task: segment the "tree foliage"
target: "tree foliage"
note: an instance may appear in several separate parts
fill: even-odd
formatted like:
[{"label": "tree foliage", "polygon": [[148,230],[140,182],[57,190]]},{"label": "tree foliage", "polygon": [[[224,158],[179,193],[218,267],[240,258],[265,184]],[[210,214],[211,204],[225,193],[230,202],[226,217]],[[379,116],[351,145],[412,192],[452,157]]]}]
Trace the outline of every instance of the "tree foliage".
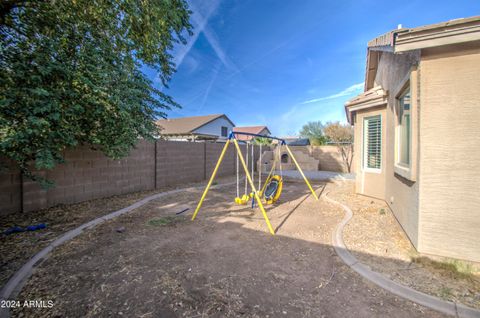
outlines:
[{"label": "tree foliage", "polygon": [[353,129],[350,125],[346,124],[342,124],[339,122],[330,122],[325,125],[324,130],[325,135],[329,142],[337,146],[339,151],[341,155],[346,168],[347,172],[351,172],[351,167],[353,159],[353,135]]},{"label": "tree foliage", "polygon": [[334,143],[353,143],[353,127],[348,124],[342,124],[338,122],[328,122],[324,127],[323,131],[329,142]]},{"label": "tree foliage", "polygon": [[141,70],[144,65],[157,70],[159,81],[166,86],[175,69],[171,52],[175,43],[185,43],[185,37],[191,33],[188,5],[185,0],[47,0],[43,1],[7,0],[0,3],[0,154],[16,161],[24,174],[34,179],[32,163],[36,169],[49,169],[62,162],[64,149],[81,144],[88,144],[113,158],[118,158],[127,154],[139,138],[150,138],[158,132],[154,119],[167,116],[164,111],[178,106],[171,97],[156,88]]},{"label": "tree foliage", "polygon": [[263,137],[255,137],[253,140],[253,144],[258,145],[267,145],[267,146],[272,144],[272,139]]},{"label": "tree foliage", "polygon": [[322,145],[326,144],[327,140],[327,139],[324,134],[324,127],[321,121],[311,121],[304,125],[303,126],[299,133],[300,137],[309,139],[311,144],[314,145]]}]

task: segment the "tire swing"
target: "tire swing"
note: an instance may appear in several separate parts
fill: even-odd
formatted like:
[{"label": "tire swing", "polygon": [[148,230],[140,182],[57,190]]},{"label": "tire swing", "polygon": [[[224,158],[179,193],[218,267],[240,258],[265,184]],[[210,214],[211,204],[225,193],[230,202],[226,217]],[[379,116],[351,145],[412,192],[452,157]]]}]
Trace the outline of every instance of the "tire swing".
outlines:
[{"label": "tire swing", "polygon": [[273,175],[269,180],[265,190],[264,197],[266,204],[272,204],[276,202],[279,198],[281,194],[283,185],[283,181],[280,175]]},{"label": "tire swing", "polygon": [[[262,193],[266,204],[272,204],[276,202],[280,197],[282,192],[283,184],[283,176],[282,163],[280,159],[279,163],[280,171],[280,175],[271,175],[275,167],[277,159],[275,158],[272,168],[265,184],[264,189]],[[281,154],[281,149],[280,151],[281,146],[276,146],[278,147],[278,151],[279,159]]]}]

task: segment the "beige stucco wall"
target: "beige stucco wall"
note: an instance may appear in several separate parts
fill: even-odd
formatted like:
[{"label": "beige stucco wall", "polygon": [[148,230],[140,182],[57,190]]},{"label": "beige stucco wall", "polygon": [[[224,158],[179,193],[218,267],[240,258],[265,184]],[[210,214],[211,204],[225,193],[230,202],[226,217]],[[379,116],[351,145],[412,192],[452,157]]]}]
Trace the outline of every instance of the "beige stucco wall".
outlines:
[{"label": "beige stucco wall", "polygon": [[480,45],[476,49],[460,51],[458,48],[424,51],[420,67],[421,98],[420,119],[420,179],[420,240],[419,251],[427,253],[480,261],[480,115]]},{"label": "beige stucco wall", "polygon": [[[386,110],[386,120],[385,183],[385,193],[383,198],[389,205],[400,224],[415,247],[418,247],[418,222],[419,208],[418,204],[419,192],[418,182],[412,182],[396,174],[394,170],[395,146],[395,128],[396,122],[394,110],[396,99],[396,94],[400,89],[401,83],[407,78],[413,67],[419,63],[420,55],[417,53],[395,54],[385,53],[381,55],[375,80],[375,85],[381,85],[388,93],[388,102]],[[418,120],[418,116],[412,115],[412,120]]]},{"label": "beige stucco wall", "polygon": [[[357,193],[382,199],[384,198],[385,194],[385,146],[386,129],[385,120],[386,114],[385,107],[378,107],[364,111],[360,111],[356,114],[354,128],[354,139],[355,137],[354,150],[355,154],[354,162],[356,174],[356,191]],[[363,167],[363,130],[364,118],[377,115],[381,115],[382,121],[382,146],[381,150],[382,154],[381,167],[381,172],[367,172]]]},{"label": "beige stucco wall", "polygon": [[[401,54],[382,53],[378,62],[377,74],[373,86],[381,85],[388,94],[388,102],[384,112],[384,149],[382,161],[382,173],[375,178],[362,171],[363,118],[377,113],[379,108],[357,113],[355,120],[355,142],[357,178],[356,183],[357,192],[383,199],[389,204],[395,216],[418,251],[424,253],[471,260],[480,262],[480,170],[477,166],[480,162],[480,43],[456,45]],[[396,122],[395,111],[396,97],[408,79],[412,96],[411,112],[412,138],[410,169],[404,170],[395,165],[395,130]],[[384,178],[384,191],[382,194],[382,174]]]},{"label": "beige stucco wall", "polygon": [[[399,55],[385,53],[380,56],[374,86],[381,85],[388,93],[388,102],[386,107],[369,109],[357,112],[355,119],[355,168],[357,173],[356,182],[356,192],[362,194],[382,199],[389,204],[397,219],[414,245],[417,246],[418,240],[418,183],[410,182],[394,173],[395,135],[395,119],[394,114],[395,96],[392,92],[398,89],[398,85],[407,76],[414,65],[418,64],[420,56],[418,53],[410,53]],[[373,173],[367,172],[362,168],[363,154],[363,121],[365,117],[372,116],[378,114],[382,114],[382,166],[381,173]]]}]

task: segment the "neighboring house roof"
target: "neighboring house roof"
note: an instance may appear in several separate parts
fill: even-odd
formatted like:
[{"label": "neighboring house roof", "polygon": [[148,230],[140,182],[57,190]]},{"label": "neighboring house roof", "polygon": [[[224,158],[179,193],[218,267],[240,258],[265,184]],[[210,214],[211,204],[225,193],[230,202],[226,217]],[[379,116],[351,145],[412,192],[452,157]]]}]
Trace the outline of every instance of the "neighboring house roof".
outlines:
[{"label": "neighboring house roof", "polygon": [[310,140],[307,138],[301,138],[303,139],[298,139],[291,141],[287,142],[288,145],[293,146],[306,146],[310,145]]},{"label": "neighboring house roof", "polygon": [[365,81],[365,90],[371,89],[373,86],[380,55],[384,52],[388,52],[395,53],[435,47],[451,44],[463,43],[474,41],[480,41],[480,15],[474,17],[458,19],[414,28],[401,28],[388,32],[377,37],[368,42],[368,45]]},{"label": "neighboring house roof", "polygon": [[[271,134],[271,133],[267,126],[247,126],[243,127],[235,127],[233,128],[233,132],[242,132],[254,134],[265,134]],[[250,140],[254,138],[253,136],[241,135],[236,135],[237,140]],[[266,131],[266,132],[263,131],[267,130]]]},{"label": "neighboring house roof", "polygon": [[298,140],[302,138],[298,136],[283,136],[279,138],[282,139],[286,141],[286,142],[291,141]]},{"label": "neighboring house roof", "polygon": [[223,117],[226,119],[234,126],[234,123],[224,114],[211,114],[213,115],[197,116],[185,117],[170,119],[163,119],[157,120],[156,124],[161,127],[161,135],[189,135],[194,134],[194,131],[207,124],[219,118]]},{"label": "neighboring house roof", "polygon": [[377,86],[357,96],[350,100],[345,103],[345,110],[349,124],[353,124],[353,115],[356,111],[373,107],[383,106],[387,104],[387,93],[381,86]]}]

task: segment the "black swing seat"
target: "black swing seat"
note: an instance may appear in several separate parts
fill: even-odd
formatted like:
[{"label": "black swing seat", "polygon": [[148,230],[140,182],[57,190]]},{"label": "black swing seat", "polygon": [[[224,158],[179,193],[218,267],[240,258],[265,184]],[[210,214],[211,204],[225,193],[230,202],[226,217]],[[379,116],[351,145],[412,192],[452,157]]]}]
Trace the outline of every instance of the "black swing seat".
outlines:
[{"label": "black swing seat", "polygon": [[276,180],[271,180],[267,186],[265,192],[265,197],[266,199],[270,199],[274,197],[275,194],[278,189],[279,182]]},{"label": "black swing seat", "polygon": [[278,200],[280,196],[282,189],[283,181],[281,177],[277,175],[275,175],[270,178],[263,195],[265,199],[267,204],[271,204]]}]

